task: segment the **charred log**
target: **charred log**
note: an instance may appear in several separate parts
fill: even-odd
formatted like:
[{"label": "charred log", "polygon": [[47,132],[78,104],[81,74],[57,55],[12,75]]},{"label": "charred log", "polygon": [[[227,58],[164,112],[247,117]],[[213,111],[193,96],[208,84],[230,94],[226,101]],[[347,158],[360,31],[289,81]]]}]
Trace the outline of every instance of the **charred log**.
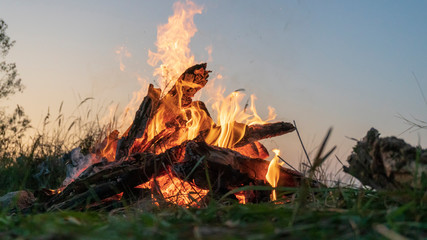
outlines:
[{"label": "charred log", "polygon": [[[180,164],[192,163],[193,165],[202,159],[206,160],[208,163],[217,166],[225,166],[232,169],[229,175],[222,177],[228,182],[226,188],[233,188],[242,185],[229,179],[233,171],[237,171],[241,174],[241,180],[244,184],[256,181],[258,185],[261,182],[267,184],[265,176],[268,170],[269,162],[262,159],[250,158],[230,149],[223,148],[212,146],[210,146],[203,142],[188,142],[186,149],[186,154],[183,161],[180,163],[172,165],[177,167]],[[300,173],[286,168],[280,168],[280,178],[278,186],[297,187],[300,181],[304,176]],[[201,184],[201,188],[206,188],[206,185]],[[244,174],[247,177],[242,177]]]},{"label": "charred log", "polygon": [[205,70],[207,66],[206,62],[201,64],[197,64],[187,69],[179,78],[171,89],[167,94],[162,100],[160,104],[166,104],[175,103],[171,104],[179,108],[184,108],[190,106],[192,102],[192,99],[197,92],[198,91],[205,86],[208,81],[207,79],[210,71]]},{"label": "charred log", "polygon": [[113,196],[119,193],[131,191],[136,186],[146,182],[154,176],[160,175],[165,171],[167,166],[182,159],[184,151],[185,144],[177,147],[173,148],[162,154],[158,155],[147,153],[142,153],[131,155],[127,161],[113,162],[97,167],[99,171],[95,171],[90,175],[86,173],[84,178],[80,178],[69,184],[62,192],[58,194],[46,203],[46,209],[50,210],[63,209],[78,209],[86,205],[105,198]]},{"label": "charred log", "polygon": [[167,94],[159,101],[151,115],[152,120],[156,114],[162,114],[162,119],[163,123],[169,127],[173,127],[180,126],[183,120],[181,116],[182,110],[192,105],[192,99],[197,92],[203,87],[205,86],[208,81],[209,73],[211,71],[206,70],[207,64],[205,63],[201,63],[193,66],[187,69],[178,79],[175,84]]},{"label": "charred log", "polygon": [[128,156],[129,150],[132,146],[136,138],[141,138],[145,132],[147,126],[153,111],[154,111],[153,106],[156,106],[159,100],[160,96],[160,90],[155,88],[150,83],[147,95],[144,99],[136,113],[134,120],[132,124],[122,138],[118,141],[116,155],[115,160],[117,161]]},{"label": "charred log", "polygon": [[294,131],[295,127],[291,123],[285,122],[276,122],[278,123],[255,124],[246,126],[245,133],[243,137],[239,142],[234,145],[235,148],[241,147],[247,144],[263,139],[270,138],[286,134]]},{"label": "charred log", "polygon": [[[244,129],[244,135],[239,139],[232,139],[232,142],[237,142],[229,148],[239,148],[251,143],[264,139],[282,135],[289,133],[295,130],[293,124],[286,122],[281,122],[261,124],[247,125],[240,123],[235,122],[233,131],[239,131]],[[214,132],[218,137],[221,130],[220,126],[215,126],[211,129],[200,132],[200,135],[196,139],[199,141],[205,141],[206,138]],[[234,136],[239,137],[239,134],[231,134]],[[258,147],[262,148],[261,146]]]},{"label": "charred log", "polygon": [[[182,112],[187,108],[192,106],[209,116],[208,110],[203,102],[197,101],[193,102],[192,98],[196,92],[206,85],[210,73],[206,69],[206,63],[195,65],[187,69],[177,80],[175,84],[165,96],[161,97],[159,89],[154,89],[151,84],[146,101],[153,100],[144,105],[146,98],[137,113],[134,121],[123,140],[119,141],[119,147],[117,151],[116,160],[120,160],[123,157],[128,156],[125,154],[127,150],[129,155],[139,151],[146,151],[154,153],[165,152],[163,146],[171,147],[171,144],[165,144],[165,142],[171,142],[179,138],[179,133],[185,129],[186,120],[183,119]],[[152,139],[148,140],[146,128],[150,124],[163,124],[163,131],[156,134]],[[133,146],[135,138],[141,138],[141,142],[137,146]],[[209,120],[204,122],[203,126],[207,129],[210,122]],[[159,120],[158,114],[161,114],[161,120]],[[150,109],[146,109],[146,104]],[[134,127],[136,122],[138,127]],[[153,123],[152,121],[159,121]]]}]

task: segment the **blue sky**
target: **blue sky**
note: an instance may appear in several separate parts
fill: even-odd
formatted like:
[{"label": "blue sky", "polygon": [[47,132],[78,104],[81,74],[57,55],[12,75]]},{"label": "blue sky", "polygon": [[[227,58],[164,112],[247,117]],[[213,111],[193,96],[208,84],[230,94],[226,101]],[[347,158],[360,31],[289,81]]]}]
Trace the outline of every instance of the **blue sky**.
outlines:
[{"label": "blue sky", "polygon": [[[253,93],[259,98],[256,103],[258,111],[265,116],[269,105],[276,108],[279,120],[296,120],[307,148],[314,151],[329,127],[334,127],[331,145],[338,145],[337,155],[344,160],[355,143],[346,137],[362,138],[370,127],[375,127],[385,136],[401,134],[408,126],[398,116],[427,120],[427,106],[424,102],[414,76],[418,78],[422,90],[427,92],[427,1],[248,1],[194,1],[204,7],[203,13],[194,17],[198,30],[190,45],[197,62],[207,62],[213,73],[225,76],[222,82],[228,92],[244,87],[249,95]],[[135,75],[143,76],[151,82],[153,68],[146,63],[148,49],[155,50],[155,45],[157,26],[165,23],[172,12],[173,1],[12,1],[0,0],[0,15],[9,25],[8,34],[17,42],[7,59],[16,62],[26,88],[25,92],[9,99],[8,104],[21,104],[33,120],[33,125],[37,126],[49,107],[56,110],[63,100],[65,110],[71,112],[75,107],[79,97],[94,97],[91,107],[99,108],[113,102],[125,106],[139,86]],[[264,141],[269,148],[279,147],[286,159],[295,164],[301,160],[301,149],[296,134]],[[426,130],[403,133],[400,137],[413,144],[421,143],[425,147],[427,143]],[[124,45],[133,55],[126,60],[126,72],[120,72],[116,49]],[[212,59],[208,61],[207,46],[212,46]]]}]

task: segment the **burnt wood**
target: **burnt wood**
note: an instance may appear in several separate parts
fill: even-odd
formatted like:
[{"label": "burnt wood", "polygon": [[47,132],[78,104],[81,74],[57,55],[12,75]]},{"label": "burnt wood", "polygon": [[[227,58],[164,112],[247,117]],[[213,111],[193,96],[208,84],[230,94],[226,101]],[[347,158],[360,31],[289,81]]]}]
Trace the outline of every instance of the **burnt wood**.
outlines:
[{"label": "burnt wood", "polygon": [[127,157],[130,149],[134,143],[135,139],[143,137],[146,128],[148,124],[153,111],[154,111],[153,106],[156,106],[159,100],[160,96],[160,90],[155,88],[151,83],[149,86],[147,95],[144,99],[136,113],[134,120],[132,124],[122,138],[118,141],[115,160],[117,161]]},{"label": "burnt wood", "polygon": [[45,208],[49,211],[63,209],[80,209],[89,204],[117,194],[123,192],[131,191],[135,187],[150,180],[154,176],[160,175],[165,171],[167,166],[182,159],[184,155],[185,144],[178,146],[170,149],[164,153],[157,155],[149,153],[140,153],[130,156],[126,161],[112,162],[103,165],[97,166],[97,171],[91,170],[92,174],[85,173],[86,177],[77,179],[71,183],[62,191],[45,204]]},{"label": "burnt wood", "polygon": [[[262,181],[266,184],[268,184],[265,176],[268,170],[269,161],[257,158],[250,158],[230,149],[213,146],[209,145],[204,142],[199,142],[191,141],[187,143],[185,156],[183,162],[193,162],[203,157],[207,162],[219,164],[229,167],[235,170],[247,175],[250,179],[255,180]],[[282,167],[280,170],[280,178],[277,186],[296,187],[304,176],[300,173],[296,171]]]},{"label": "burnt wood", "polygon": [[274,123],[259,124],[249,125],[246,126],[245,133],[242,139],[232,147],[238,148],[236,147],[241,147],[249,143],[257,141],[262,139],[275,137],[289,133],[295,130],[294,124],[287,122],[278,122]]}]

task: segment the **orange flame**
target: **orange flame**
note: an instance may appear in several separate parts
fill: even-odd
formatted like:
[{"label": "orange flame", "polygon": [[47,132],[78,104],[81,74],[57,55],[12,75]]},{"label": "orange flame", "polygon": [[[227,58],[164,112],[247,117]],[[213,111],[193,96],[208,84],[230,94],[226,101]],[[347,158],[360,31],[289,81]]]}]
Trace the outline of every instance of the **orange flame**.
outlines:
[{"label": "orange flame", "polygon": [[119,132],[116,130],[110,133],[111,134],[107,137],[107,141],[105,146],[101,151],[101,156],[106,158],[109,162],[111,162],[115,160],[115,157],[117,145],[117,141]]},{"label": "orange flame", "polygon": [[[242,139],[245,133],[246,125],[262,124],[275,118],[274,109],[269,108],[270,113],[267,120],[262,120],[255,109],[255,95],[251,96],[246,106],[242,107],[242,102],[245,96],[241,91],[237,90],[224,98],[224,89],[218,88],[212,98],[214,102],[212,108],[217,114],[216,125],[211,119],[203,108],[194,102],[189,106],[182,107],[181,99],[183,87],[198,88],[191,83],[184,81],[178,81],[180,74],[196,63],[188,45],[191,39],[197,31],[193,18],[197,14],[201,14],[203,8],[190,1],[184,3],[178,2],[174,4],[174,15],[168,18],[168,23],[158,27],[158,34],[156,44],[157,52],[149,50],[148,54],[149,58],[147,62],[152,66],[157,67],[153,74],[157,78],[161,91],[160,96],[162,104],[157,107],[145,130],[145,134],[141,139],[136,139],[132,148],[137,151],[148,147],[144,145],[157,137],[159,141],[165,136],[175,136],[167,138],[168,142],[153,151],[158,154],[169,148],[180,144],[185,141],[196,138],[202,130],[208,131],[205,141],[209,144],[224,147],[231,148]],[[167,174],[156,178],[138,187],[152,188],[156,187],[166,201],[182,205],[191,205],[200,201],[209,191],[197,188],[195,184],[183,181],[172,175],[170,169]],[[134,97],[118,121],[130,125],[137,108],[145,95],[147,87],[146,81],[139,77],[137,77],[143,87],[140,91],[134,93]],[[109,160],[114,159],[115,145],[108,142],[101,154]],[[174,99],[168,99],[168,93],[175,85],[178,97]],[[166,126],[171,121],[177,121],[179,126],[176,130]],[[245,193],[235,195],[242,203],[247,203]],[[126,57],[130,55],[124,47],[118,53],[125,53]],[[213,47],[209,46],[207,50],[210,58]],[[223,79],[222,75],[218,74],[217,79]],[[121,61],[121,71],[125,68]],[[178,116],[179,120],[174,119]]]},{"label": "orange flame", "polygon": [[[275,156],[271,161],[269,165],[268,170],[266,175],[266,179],[272,187],[277,187],[277,184],[279,180],[280,175],[280,171],[279,158],[280,150],[276,149],[272,150],[275,154]],[[273,201],[277,200],[276,191],[277,190],[273,190],[272,195],[272,199]]]},{"label": "orange flame", "polygon": [[157,68],[156,68],[153,75],[159,77],[160,88],[165,93],[172,87],[176,80],[183,71],[194,64],[194,57],[191,52],[189,45],[191,39],[197,31],[193,18],[195,14],[201,14],[203,9],[203,8],[190,1],[186,1],[186,3],[176,2],[173,7],[174,9],[174,15],[169,18],[167,24],[158,27],[158,35],[156,44],[157,48],[157,52],[153,52],[149,49],[149,57],[148,64],[154,67],[161,61],[163,63]]},{"label": "orange flame", "polygon": [[242,110],[241,103],[245,95],[238,90],[233,92],[225,98],[223,97],[224,89],[219,89],[217,93],[216,100],[212,107],[218,113],[217,122],[220,127],[218,128],[213,127],[205,140],[207,143],[221,147],[231,148],[238,142],[239,142],[244,135],[246,125],[258,124],[262,124],[272,120],[275,118],[274,108],[269,108],[270,112],[267,120],[263,120],[257,113],[254,102],[255,102],[255,96],[251,94],[251,100],[250,104],[248,103]]}]

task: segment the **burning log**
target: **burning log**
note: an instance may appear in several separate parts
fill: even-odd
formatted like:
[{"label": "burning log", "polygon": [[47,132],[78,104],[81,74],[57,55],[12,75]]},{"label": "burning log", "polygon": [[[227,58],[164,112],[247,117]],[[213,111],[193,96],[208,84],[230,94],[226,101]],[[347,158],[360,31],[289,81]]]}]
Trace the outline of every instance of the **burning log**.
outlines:
[{"label": "burning log", "polygon": [[[149,153],[138,153],[131,156],[127,161],[113,162],[93,166],[84,172],[80,177],[70,184],[60,193],[51,199],[46,205],[48,211],[63,209],[81,209],[88,205],[124,192],[133,192],[134,187],[147,182],[154,176],[166,174],[169,165],[173,170],[173,174],[182,180],[193,182],[198,187],[203,189],[212,190],[215,195],[223,194],[232,189],[246,185],[268,185],[265,176],[268,170],[269,162],[261,159],[252,159],[230,149],[210,146],[203,142],[188,141],[161,154],[157,155]],[[299,181],[303,177],[300,173],[287,169],[281,168],[280,173],[280,180],[277,186],[285,186],[294,187],[299,185]],[[205,161],[206,165],[199,162]],[[208,171],[208,179],[205,171]]]},{"label": "burning log", "polygon": [[[192,119],[185,114],[183,114],[186,110],[199,112],[195,115],[201,115],[205,116],[199,121],[198,131],[195,136],[200,135],[196,138],[205,140],[208,136],[210,142],[216,141],[222,130],[220,126],[216,126],[203,102],[199,101],[192,102],[193,95],[206,84],[209,73],[206,69],[206,63],[202,63],[189,68],[183,73],[169,92],[159,101],[160,90],[154,88],[151,84],[147,95],[136,114],[134,122],[125,135],[119,141],[117,151],[116,160],[119,160],[127,156],[131,153],[146,151],[156,153],[160,153],[173,146],[172,142],[178,145],[182,142],[184,135],[189,135],[186,123],[191,120],[196,121],[196,119]],[[237,143],[231,146],[237,149],[255,141],[280,135],[291,132],[295,129],[291,123],[280,122],[274,123],[247,125],[240,123],[234,123],[232,131],[244,131],[243,138],[234,140]],[[264,157],[268,156],[259,143],[257,148],[252,144],[252,149],[258,149],[262,151],[260,156]],[[239,137],[240,133],[232,134]],[[157,133],[158,129],[164,129]],[[135,144],[137,137],[139,142]],[[150,125],[149,130],[145,129]]]},{"label": "burning log", "polygon": [[[187,164],[194,166],[200,159],[204,159],[208,162],[217,164],[231,168],[240,173],[247,175],[247,177],[253,181],[261,181],[265,184],[267,183],[266,176],[268,169],[269,162],[258,158],[250,158],[230,149],[217,147],[208,145],[204,142],[188,142],[186,150],[187,155],[185,156],[183,161],[177,164]],[[304,176],[300,173],[289,169],[281,168],[280,171],[280,178],[278,186],[282,186],[295,187],[299,185],[299,181]],[[236,187],[236,185],[230,184],[227,188]],[[231,175],[223,177],[229,181],[228,177],[232,177]],[[202,188],[206,188],[206,186],[201,186]],[[186,177],[190,176],[185,175]]]},{"label": "burning log", "polygon": [[[242,147],[253,142],[267,138],[283,135],[291,132],[295,130],[295,128],[292,123],[282,122],[277,122],[275,123],[269,123],[261,124],[247,125],[240,123],[235,123],[236,129],[244,129],[244,134],[240,140],[235,140],[235,144],[230,147],[237,148]],[[212,131],[220,132],[221,130],[219,126],[217,126],[210,130],[201,132],[199,137],[204,140],[212,133]],[[215,134],[219,137],[219,132]]]},{"label": "burning log", "polygon": [[159,104],[164,104],[169,106],[171,108],[176,108],[178,109],[185,108],[191,105],[193,97],[201,88],[205,86],[208,81],[207,79],[210,71],[205,70],[207,66],[206,62],[201,64],[197,64],[187,69],[179,78],[171,89],[162,100]]},{"label": "burning log", "polygon": [[46,203],[47,210],[66,209],[70,208],[77,209],[85,205],[120,193],[129,191],[136,186],[148,181],[155,175],[160,175],[165,171],[167,166],[178,161],[183,157],[185,144],[171,149],[164,153],[159,155],[155,155],[150,153],[141,153],[133,155],[126,161],[112,162],[92,167],[83,172],[81,176],[73,182],[68,185],[65,189]]},{"label": "burning log", "polygon": [[246,126],[245,134],[243,138],[237,143],[233,146],[236,147],[240,147],[252,142],[267,138],[271,138],[277,136],[283,135],[284,134],[289,133],[295,130],[295,128],[291,123],[283,122],[276,122],[278,123],[274,123],[258,124]]},{"label": "burning log", "polygon": [[117,152],[115,157],[116,161],[128,156],[129,150],[137,138],[141,138],[145,132],[148,123],[154,111],[153,107],[157,105],[159,101],[160,97],[160,90],[155,88],[152,84],[150,84],[148,90],[147,96],[144,99],[140,106],[135,115],[134,121],[122,138],[118,141]]}]

